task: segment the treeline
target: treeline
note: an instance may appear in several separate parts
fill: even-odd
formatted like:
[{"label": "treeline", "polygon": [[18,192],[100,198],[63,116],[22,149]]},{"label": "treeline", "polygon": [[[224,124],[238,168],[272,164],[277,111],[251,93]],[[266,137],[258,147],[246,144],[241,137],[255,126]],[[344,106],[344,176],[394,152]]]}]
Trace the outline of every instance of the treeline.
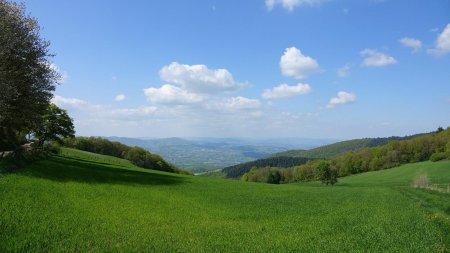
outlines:
[{"label": "treeline", "polygon": [[131,147],[118,142],[111,141],[97,137],[78,137],[74,138],[70,138],[64,139],[64,146],[77,149],[100,154],[112,156],[129,160],[135,165],[144,168],[175,173],[186,174],[191,174],[190,172],[178,169],[174,166],[166,161],[160,156],[152,153],[140,147]]},{"label": "treeline", "polygon": [[278,153],[272,156],[297,157],[302,157],[318,159],[327,159],[352,151],[360,150],[366,148],[375,147],[385,145],[391,141],[398,140],[406,140],[415,138],[426,134],[411,135],[413,136],[397,137],[395,136],[383,138],[370,138],[356,139],[345,141],[343,141],[323,146],[308,150],[290,150]]},{"label": "treeline", "polygon": [[274,168],[252,169],[242,177],[243,180],[248,181],[274,183],[287,183],[299,181],[320,180],[322,176],[321,168],[324,166],[329,166],[331,175],[336,175],[340,177],[364,172],[380,170],[396,167],[402,164],[411,163],[430,160],[435,161],[450,159],[450,127],[445,130],[441,128],[436,132],[432,134],[424,135],[411,139],[402,141],[394,140],[383,146],[363,149],[358,151],[352,151],[328,160],[316,160],[308,161],[306,164],[285,169],[281,168]]},{"label": "treeline", "polygon": [[268,158],[260,159],[253,161],[227,167],[222,170],[225,174],[227,178],[239,178],[246,173],[253,167],[261,168],[266,167],[275,167],[286,168],[301,165],[312,159],[300,157],[270,157]]}]

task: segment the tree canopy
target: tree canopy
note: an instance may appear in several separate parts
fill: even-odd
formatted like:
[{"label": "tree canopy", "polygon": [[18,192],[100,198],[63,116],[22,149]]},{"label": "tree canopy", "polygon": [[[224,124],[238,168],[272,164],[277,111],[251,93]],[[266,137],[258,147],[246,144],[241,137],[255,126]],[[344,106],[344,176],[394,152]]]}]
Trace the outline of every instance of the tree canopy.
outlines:
[{"label": "tree canopy", "polygon": [[75,132],[72,119],[69,116],[66,111],[60,108],[54,104],[51,104],[46,111],[42,118],[41,124],[34,129],[33,134],[38,140],[39,145],[43,145],[47,141],[62,141],[63,138],[74,137]]},{"label": "tree canopy", "polygon": [[0,121],[0,143],[16,147],[20,144],[21,137],[32,130],[42,122],[42,115],[44,115],[48,107],[57,83],[60,77],[50,61],[53,56],[49,51],[49,42],[40,37],[40,27],[35,19],[25,14],[25,9],[23,5],[4,0],[0,0]]}]

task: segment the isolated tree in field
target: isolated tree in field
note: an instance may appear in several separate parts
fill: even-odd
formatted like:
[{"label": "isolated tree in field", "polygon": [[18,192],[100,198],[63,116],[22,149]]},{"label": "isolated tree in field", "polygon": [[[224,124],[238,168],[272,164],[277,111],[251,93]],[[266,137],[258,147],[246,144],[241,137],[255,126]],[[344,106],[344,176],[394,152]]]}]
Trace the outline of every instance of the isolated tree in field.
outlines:
[{"label": "isolated tree in field", "polygon": [[41,120],[41,124],[33,130],[33,135],[38,139],[38,143],[41,147],[46,141],[61,141],[63,138],[74,137],[75,132],[73,122],[65,110],[62,109],[51,103]]},{"label": "isolated tree in field", "polygon": [[330,185],[328,184],[334,185],[336,182],[337,184],[337,178],[338,174],[336,170],[331,168],[330,164],[328,162],[324,161],[323,161],[317,166],[316,171],[317,179],[319,179],[323,184]]},{"label": "isolated tree in field", "polygon": [[49,60],[52,56],[49,52],[49,43],[41,38],[39,33],[40,29],[36,20],[25,14],[25,9],[23,5],[4,0],[0,0],[0,139],[0,143],[5,143],[17,148],[19,145],[20,136],[24,136],[28,132],[33,129],[41,123],[42,117],[49,105],[56,84],[60,77],[55,69],[51,64]]}]

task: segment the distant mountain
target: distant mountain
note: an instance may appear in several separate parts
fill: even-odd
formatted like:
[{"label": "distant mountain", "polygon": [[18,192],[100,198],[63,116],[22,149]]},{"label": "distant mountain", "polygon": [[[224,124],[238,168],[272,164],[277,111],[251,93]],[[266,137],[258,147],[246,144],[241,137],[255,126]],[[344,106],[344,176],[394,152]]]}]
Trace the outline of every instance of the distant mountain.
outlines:
[{"label": "distant mountain", "polygon": [[180,138],[144,139],[117,137],[105,137],[110,140],[117,141],[132,146],[140,146],[152,152],[160,155],[165,159],[180,168],[186,169],[195,173],[199,173],[222,168],[250,161],[269,156],[274,153],[284,151],[295,148],[306,148],[315,147],[332,142],[332,140],[295,138],[287,139],[257,139],[235,138],[190,138],[188,139]]}]

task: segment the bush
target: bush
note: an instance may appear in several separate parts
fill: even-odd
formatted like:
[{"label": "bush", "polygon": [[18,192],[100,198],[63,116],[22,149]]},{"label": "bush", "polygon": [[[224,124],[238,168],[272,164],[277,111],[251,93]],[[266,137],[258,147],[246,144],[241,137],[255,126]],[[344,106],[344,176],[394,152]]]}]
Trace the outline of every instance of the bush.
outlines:
[{"label": "bush", "polygon": [[431,155],[430,160],[434,162],[442,160],[449,158],[447,153],[445,152],[437,152],[439,153],[435,153]]},{"label": "bush", "polygon": [[179,174],[184,175],[193,175],[190,171],[182,169],[180,170],[175,171]]},{"label": "bush", "polygon": [[54,141],[54,142],[49,143],[44,146],[44,150],[45,150],[53,154],[59,154],[61,150],[61,146],[58,142]]}]

